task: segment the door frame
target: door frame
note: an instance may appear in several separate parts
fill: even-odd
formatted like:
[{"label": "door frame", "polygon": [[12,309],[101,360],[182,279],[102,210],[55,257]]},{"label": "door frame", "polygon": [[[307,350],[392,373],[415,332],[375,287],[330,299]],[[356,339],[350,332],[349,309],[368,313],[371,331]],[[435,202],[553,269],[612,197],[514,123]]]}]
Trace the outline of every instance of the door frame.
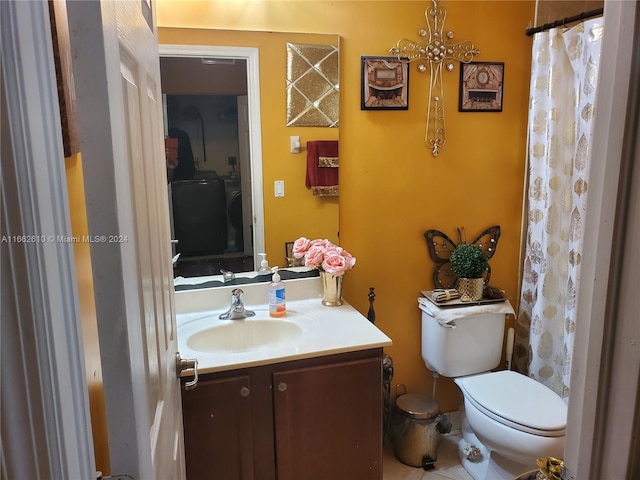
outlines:
[{"label": "door frame", "polygon": [[159,44],[159,57],[189,57],[193,58],[212,57],[245,60],[247,67],[247,85],[249,136],[249,153],[251,168],[251,190],[253,221],[253,245],[254,269],[258,271],[260,260],[258,253],[265,251],[263,181],[260,94],[259,58],[259,49],[254,47],[219,46],[201,45],[168,44]]},{"label": "door frame", "polygon": [[640,377],[640,350],[638,346],[638,297],[624,281],[636,267],[637,245],[640,238],[640,228],[635,220],[640,206],[636,192],[639,184],[640,146],[637,142],[639,125],[640,99],[637,89],[640,70],[636,61],[640,52],[637,41],[640,36],[640,10],[636,2],[607,1],[604,5],[602,50],[600,56],[598,91],[595,108],[592,160],[589,176],[589,204],[584,223],[584,254],[582,258],[581,284],[576,308],[581,327],[576,329],[571,374],[571,392],[569,396],[564,478],[568,480],[594,478],[632,478],[632,468],[638,469],[638,461],[632,465],[633,449],[640,443]]},{"label": "door frame", "polygon": [[3,84],[2,97],[2,234],[32,239],[24,242],[7,241],[2,243],[2,342],[3,362],[10,354],[11,364],[2,369],[2,477],[9,478],[15,476],[37,478],[96,478],[95,465],[80,316],[78,304],[73,243],[63,240],[72,236],[71,228],[49,12],[47,2],[0,1],[2,60],[0,80]]}]

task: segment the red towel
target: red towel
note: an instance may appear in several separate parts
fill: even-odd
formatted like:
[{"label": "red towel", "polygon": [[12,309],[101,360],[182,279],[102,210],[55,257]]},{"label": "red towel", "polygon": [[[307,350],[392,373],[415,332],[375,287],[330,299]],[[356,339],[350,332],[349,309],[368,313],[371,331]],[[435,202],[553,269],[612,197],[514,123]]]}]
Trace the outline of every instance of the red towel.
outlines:
[{"label": "red towel", "polygon": [[311,188],[314,196],[339,196],[339,171],[338,166],[339,152],[337,139],[330,141],[311,141],[307,142],[307,160],[306,179],[305,183],[308,188]]}]

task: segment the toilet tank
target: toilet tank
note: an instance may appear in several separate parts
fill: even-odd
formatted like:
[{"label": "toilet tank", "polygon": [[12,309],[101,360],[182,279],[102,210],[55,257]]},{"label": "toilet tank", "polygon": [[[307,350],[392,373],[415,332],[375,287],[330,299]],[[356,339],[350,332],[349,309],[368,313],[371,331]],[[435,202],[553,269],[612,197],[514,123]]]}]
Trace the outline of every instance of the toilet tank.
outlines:
[{"label": "toilet tank", "polygon": [[474,374],[488,371],[498,366],[501,358],[506,315],[504,313],[478,314],[463,317],[455,320],[455,328],[443,326],[421,306],[422,316],[422,357],[428,369],[446,377],[456,377]]}]

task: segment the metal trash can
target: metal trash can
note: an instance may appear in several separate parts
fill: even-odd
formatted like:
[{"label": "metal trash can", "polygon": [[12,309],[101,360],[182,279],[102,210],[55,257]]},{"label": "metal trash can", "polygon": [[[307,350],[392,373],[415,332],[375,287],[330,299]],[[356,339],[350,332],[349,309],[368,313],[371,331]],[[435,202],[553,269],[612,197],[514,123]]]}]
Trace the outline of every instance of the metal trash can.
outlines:
[{"label": "metal trash can", "polygon": [[440,414],[439,406],[433,397],[424,395],[408,393],[397,397],[392,418],[394,445],[394,452],[397,459],[404,464],[429,470],[433,468],[437,457],[437,451],[441,441],[441,435],[451,429],[447,418]]}]

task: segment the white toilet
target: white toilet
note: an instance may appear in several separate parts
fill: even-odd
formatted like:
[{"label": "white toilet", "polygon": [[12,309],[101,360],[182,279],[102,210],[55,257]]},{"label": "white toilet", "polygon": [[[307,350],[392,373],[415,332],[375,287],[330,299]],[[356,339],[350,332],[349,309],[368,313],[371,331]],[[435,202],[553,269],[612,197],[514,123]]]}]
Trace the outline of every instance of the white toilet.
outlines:
[{"label": "white toilet", "polygon": [[[442,308],[420,301],[422,313],[422,356],[428,369],[443,376],[453,378],[463,394],[465,415],[463,423],[463,436],[458,445],[459,456],[463,466],[475,480],[512,480],[517,476],[536,468],[536,459],[548,456],[563,458],[567,409],[565,402],[548,387],[528,377],[509,370],[489,372],[498,366],[501,358],[505,321],[505,308],[513,311],[508,302],[502,302],[501,306]],[[493,307],[497,313],[488,313]]]}]

